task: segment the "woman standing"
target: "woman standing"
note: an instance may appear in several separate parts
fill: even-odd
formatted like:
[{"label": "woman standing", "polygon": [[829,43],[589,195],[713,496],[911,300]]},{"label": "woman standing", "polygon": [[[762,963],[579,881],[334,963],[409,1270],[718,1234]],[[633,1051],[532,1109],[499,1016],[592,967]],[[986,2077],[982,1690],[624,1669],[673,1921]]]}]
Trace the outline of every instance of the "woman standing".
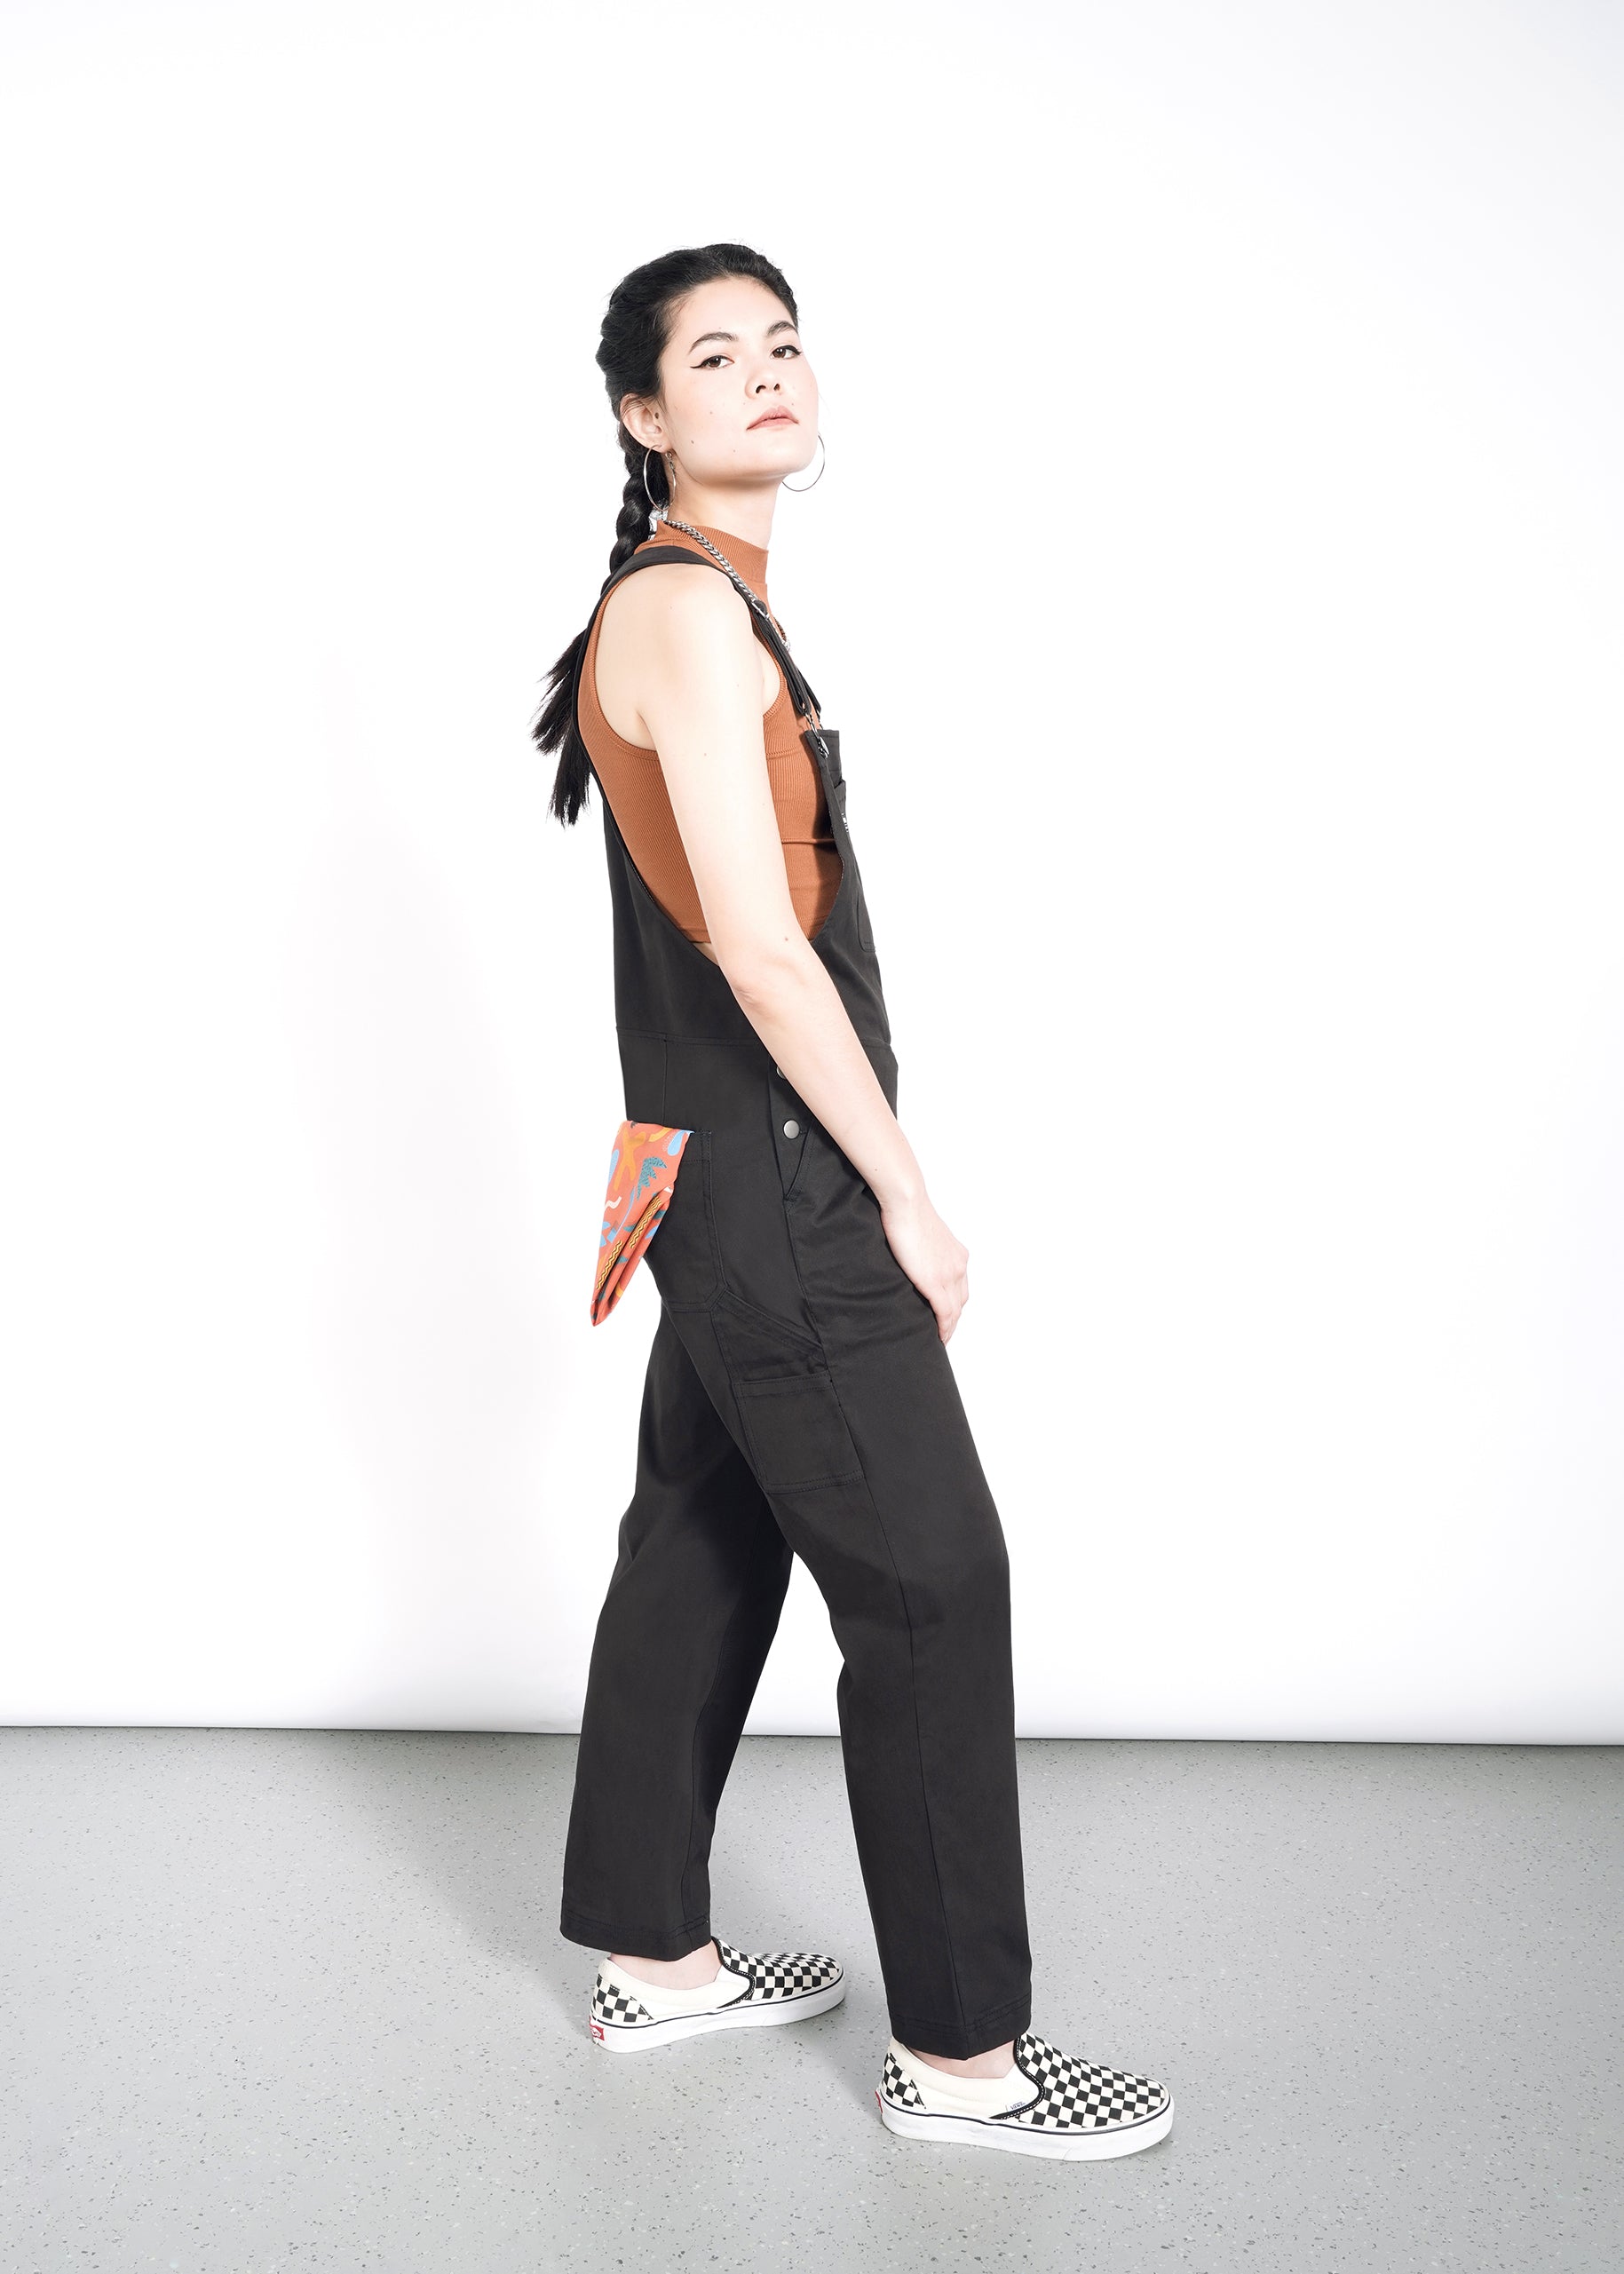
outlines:
[{"label": "woman standing", "polygon": [[647,1261],[662,1302],[643,1397],[637,1478],[592,1652],[563,1872],[562,1934],[605,1953],[590,2003],[592,2036],[607,2049],[638,2050],[713,2028],[797,2020],[843,1999],[843,1969],[820,1953],[749,1953],[712,1937],[707,1866],[716,1810],[798,1552],[825,1598],[844,1663],[836,1692],[849,1800],[892,2030],[875,2095],[892,2131],[1080,2159],[1131,2152],[1167,2135],[1173,2104],[1161,2084],[1068,2056],[1033,2032],[1014,1739],[1007,1548],[945,1351],[967,1297],[967,1252],[936,1211],[896,1113],[897,1074],[873,933],[847,827],[840,750],[768,607],[766,563],[778,486],[818,454],[818,391],[784,276],[746,246],[673,252],[630,273],[612,294],[598,351],[629,472],[610,571],[590,623],[555,665],[535,739],[559,758],[551,810],[573,823],[595,776],[602,793],[614,921],[616,1018],[628,1120],[688,1135]]}]

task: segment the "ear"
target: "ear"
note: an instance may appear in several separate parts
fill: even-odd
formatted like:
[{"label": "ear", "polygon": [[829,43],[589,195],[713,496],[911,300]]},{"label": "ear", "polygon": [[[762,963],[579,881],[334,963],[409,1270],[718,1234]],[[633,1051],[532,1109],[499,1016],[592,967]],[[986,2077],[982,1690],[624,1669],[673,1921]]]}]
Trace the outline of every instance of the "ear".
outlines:
[{"label": "ear", "polygon": [[667,448],[664,424],[658,406],[648,399],[629,395],[621,398],[620,418],[635,440],[646,447],[661,452]]}]

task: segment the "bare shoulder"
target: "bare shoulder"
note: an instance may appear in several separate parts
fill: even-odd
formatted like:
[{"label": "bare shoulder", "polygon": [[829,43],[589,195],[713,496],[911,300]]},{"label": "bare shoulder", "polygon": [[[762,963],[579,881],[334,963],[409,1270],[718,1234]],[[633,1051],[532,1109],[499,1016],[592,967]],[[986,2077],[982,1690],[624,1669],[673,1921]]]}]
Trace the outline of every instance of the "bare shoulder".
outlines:
[{"label": "bare shoulder", "polygon": [[685,636],[726,639],[730,633],[752,637],[748,606],[724,574],[701,562],[660,565],[627,578],[605,605],[606,630],[612,618],[646,638],[673,628]]},{"label": "bare shoulder", "polygon": [[777,693],[777,668],[757,641],[749,606],[722,573],[698,562],[654,566],[629,577],[605,602],[596,670],[598,698],[611,725],[625,739],[643,747],[658,746],[672,728],[673,706],[694,717],[710,713],[718,699],[729,705],[746,688],[764,715]]}]

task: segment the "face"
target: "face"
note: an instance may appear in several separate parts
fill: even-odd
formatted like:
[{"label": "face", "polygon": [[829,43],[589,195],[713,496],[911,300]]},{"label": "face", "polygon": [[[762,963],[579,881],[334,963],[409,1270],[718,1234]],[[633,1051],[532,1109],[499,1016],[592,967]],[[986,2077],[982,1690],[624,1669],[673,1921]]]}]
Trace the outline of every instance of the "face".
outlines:
[{"label": "face", "polygon": [[621,414],[630,432],[647,447],[676,456],[678,485],[729,487],[772,483],[809,465],[816,453],[819,408],[816,380],[788,311],[772,292],[753,278],[714,280],[691,292],[674,310],[661,363],[659,400],[624,399]]}]

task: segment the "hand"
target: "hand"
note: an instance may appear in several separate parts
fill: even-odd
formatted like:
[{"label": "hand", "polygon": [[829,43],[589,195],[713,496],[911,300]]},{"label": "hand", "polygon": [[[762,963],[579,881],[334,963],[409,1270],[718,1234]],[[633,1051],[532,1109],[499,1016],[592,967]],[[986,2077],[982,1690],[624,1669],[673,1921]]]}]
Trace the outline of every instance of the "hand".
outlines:
[{"label": "hand", "polygon": [[948,1341],[968,1299],[968,1251],[955,1236],[927,1198],[922,1196],[915,1200],[881,1208],[882,1224],[891,1249],[907,1278],[933,1307],[941,1341]]}]

